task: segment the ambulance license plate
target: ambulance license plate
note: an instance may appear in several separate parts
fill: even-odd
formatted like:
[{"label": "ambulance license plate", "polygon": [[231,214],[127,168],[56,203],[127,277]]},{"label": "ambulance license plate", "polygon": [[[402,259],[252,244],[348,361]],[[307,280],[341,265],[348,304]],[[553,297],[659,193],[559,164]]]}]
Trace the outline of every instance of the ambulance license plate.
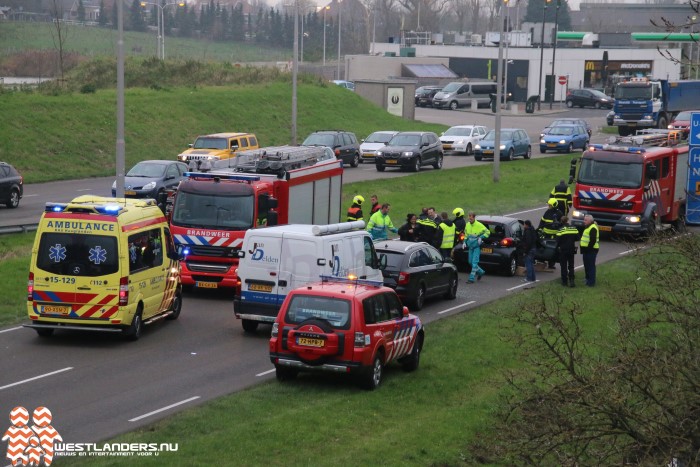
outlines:
[{"label": "ambulance license plate", "polygon": [[132,190],[127,190],[123,193],[125,193],[125,196],[135,196],[136,194],[136,192]]},{"label": "ambulance license plate", "polygon": [[71,307],[69,306],[46,305],[45,305],[41,305],[41,314],[50,314],[67,315],[70,313]]},{"label": "ambulance license plate", "polygon": [[215,282],[196,281],[196,287],[201,288],[205,288],[214,289],[218,288],[218,284]]},{"label": "ambulance license plate", "polygon": [[314,347],[321,348],[325,346],[325,340],[321,339],[307,338],[303,337],[299,337],[298,339],[297,337],[297,344],[300,345]]},{"label": "ambulance license plate", "polygon": [[493,253],[493,249],[491,248],[481,248],[481,253],[485,253],[489,254]]},{"label": "ambulance license plate", "polygon": [[248,289],[248,290],[252,291],[267,292],[272,292],[272,285],[268,284],[249,284]]},{"label": "ambulance license plate", "polygon": [[612,227],[608,226],[598,226],[600,231],[610,232],[612,231]]}]

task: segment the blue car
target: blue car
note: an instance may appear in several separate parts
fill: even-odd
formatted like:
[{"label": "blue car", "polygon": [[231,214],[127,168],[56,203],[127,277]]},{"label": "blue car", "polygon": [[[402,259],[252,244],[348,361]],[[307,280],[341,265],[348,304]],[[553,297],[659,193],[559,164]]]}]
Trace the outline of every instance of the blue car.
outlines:
[{"label": "blue car", "polygon": [[[516,157],[522,156],[525,159],[530,159],[532,151],[529,138],[524,129],[518,129],[507,128],[501,129],[500,138],[500,160],[512,160]],[[478,143],[474,145],[474,160],[479,161],[485,158],[494,158],[495,134],[495,130],[490,130]]]},{"label": "blue car", "polygon": [[549,128],[547,132],[541,136],[540,143],[540,152],[545,153],[549,150],[566,153],[570,153],[577,149],[585,150],[589,142],[589,136],[585,128],[580,125],[557,125]]}]

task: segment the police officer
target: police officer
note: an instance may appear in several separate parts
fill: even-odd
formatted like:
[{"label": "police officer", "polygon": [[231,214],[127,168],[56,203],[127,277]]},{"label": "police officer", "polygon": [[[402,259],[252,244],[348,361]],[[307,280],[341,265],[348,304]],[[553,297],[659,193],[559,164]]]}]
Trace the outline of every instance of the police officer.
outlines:
[{"label": "police officer", "polygon": [[550,194],[550,199],[554,199],[557,200],[559,209],[562,213],[562,215],[567,215],[572,205],[572,196],[570,188],[565,182],[564,179],[561,179],[558,185],[553,188]]},{"label": "police officer", "polygon": [[426,212],[427,216],[423,219],[419,218],[417,222],[418,226],[418,240],[434,245],[435,235],[436,234],[439,222],[439,217],[436,218],[435,208],[429,207]]},{"label": "police officer", "polygon": [[363,220],[363,214],[361,206],[365,199],[360,195],[358,195],[353,198],[353,203],[348,210],[347,215],[347,222],[351,222],[356,221]]},{"label": "police officer", "polygon": [[591,215],[585,215],[584,220],[584,229],[581,237],[580,244],[585,273],[585,278],[586,286],[592,287],[595,286],[596,276],[596,259],[599,249],[599,230]]},{"label": "police officer", "polygon": [[[543,215],[538,226],[538,229],[545,238],[551,239],[556,238],[556,235],[560,227],[561,211],[557,208],[558,204],[557,200],[551,197],[548,202],[548,208]],[[555,260],[548,261],[548,267],[552,270],[555,266]]]},{"label": "police officer", "polygon": [[448,217],[448,212],[441,212],[441,223],[438,225],[436,243],[439,241],[439,248],[444,258],[450,258],[453,247],[454,247],[455,239],[456,226]]},{"label": "police officer", "polygon": [[557,242],[557,246],[559,250],[559,257],[562,286],[575,287],[574,272],[574,259],[576,251],[576,247],[575,243],[578,239],[579,235],[578,229],[570,225],[568,217],[564,216],[561,219],[562,226],[556,234]]}]

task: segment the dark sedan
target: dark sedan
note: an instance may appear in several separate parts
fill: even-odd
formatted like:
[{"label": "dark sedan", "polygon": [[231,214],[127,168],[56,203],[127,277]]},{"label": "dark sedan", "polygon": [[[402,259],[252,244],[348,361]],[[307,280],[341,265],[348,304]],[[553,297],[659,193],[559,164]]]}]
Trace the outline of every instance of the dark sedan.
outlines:
[{"label": "dark sedan", "polygon": [[375,242],[375,248],[378,255],[386,257],[386,267],[383,271],[384,285],[396,290],[403,304],[416,311],[421,309],[426,298],[440,296],[446,299],[454,299],[457,293],[458,279],[457,269],[449,259],[445,260],[440,252],[435,248],[423,242],[419,243],[393,240]]},{"label": "dark sedan", "polygon": [[9,208],[17,208],[23,195],[23,177],[10,163],[0,162],[0,203],[4,204]]},{"label": "dark sedan", "polygon": [[433,107],[433,99],[436,93],[442,90],[442,86],[424,86],[416,89],[415,96],[415,105],[421,107]]},{"label": "dark sedan", "polygon": [[375,161],[376,169],[381,172],[387,167],[397,167],[418,172],[423,165],[431,165],[436,169],[441,169],[443,162],[443,151],[442,144],[435,133],[429,132],[402,132],[395,135],[387,144],[387,145],[376,152]]},{"label": "dark sedan", "polygon": [[[159,195],[168,189],[175,188],[184,177],[184,173],[188,171],[188,166],[181,162],[166,160],[146,160],[138,163],[127,172],[125,179],[125,197],[130,198],[150,198],[158,200]],[[112,186],[112,196],[116,196],[116,180]]]},{"label": "dark sedan", "polygon": [[[479,265],[486,270],[495,271],[508,276],[513,276],[518,266],[524,263],[522,250],[520,246],[524,236],[523,221],[515,218],[503,216],[485,216],[475,218],[490,230],[490,236],[484,240],[481,249]],[[535,257],[536,261],[548,261],[556,258],[556,240],[541,240]],[[469,270],[467,250],[461,248],[462,241],[453,251],[453,259],[456,266],[459,270]]]}]

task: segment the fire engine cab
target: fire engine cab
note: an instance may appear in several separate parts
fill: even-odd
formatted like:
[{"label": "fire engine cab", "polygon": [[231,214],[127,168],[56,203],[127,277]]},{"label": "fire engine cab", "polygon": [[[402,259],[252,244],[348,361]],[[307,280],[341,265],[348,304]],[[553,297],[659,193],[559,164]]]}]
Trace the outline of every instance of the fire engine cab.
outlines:
[{"label": "fire engine cab", "polygon": [[685,215],[688,151],[688,146],[677,146],[680,140],[680,132],[673,130],[644,130],[633,136],[613,138],[609,144],[591,144],[580,158],[572,160],[569,183],[575,182],[571,225],[582,228],[584,215],[591,214],[602,232],[609,232],[639,235],[651,235],[659,229],[670,226],[680,229],[685,225]]}]

